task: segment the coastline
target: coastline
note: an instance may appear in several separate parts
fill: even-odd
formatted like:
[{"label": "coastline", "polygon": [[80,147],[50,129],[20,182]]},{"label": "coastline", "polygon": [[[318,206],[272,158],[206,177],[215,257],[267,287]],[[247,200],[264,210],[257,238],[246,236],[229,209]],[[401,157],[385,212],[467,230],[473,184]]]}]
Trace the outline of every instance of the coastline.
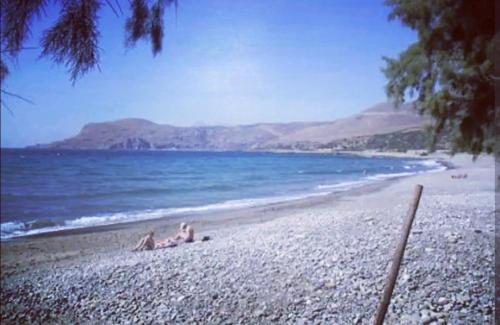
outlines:
[{"label": "coastline", "polygon": [[[33,267],[53,267],[53,264],[80,263],[79,259],[92,257],[97,253],[110,253],[133,247],[134,243],[146,233],[151,230],[155,231],[157,238],[166,237],[175,233],[180,222],[186,222],[192,225],[197,231],[197,237],[201,237],[206,233],[210,233],[219,228],[237,227],[245,225],[259,224],[286,217],[290,213],[294,214],[311,209],[326,208],[333,208],[338,201],[347,198],[379,191],[402,178],[412,176],[398,176],[369,183],[343,191],[333,192],[323,195],[313,195],[302,198],[253,206],[164,216],[158,218],[105,225],[66,229],[11,238],[0,242],[2,258],[1,262],[2,275],[4,270],[10,270],[14,265],[17,270],[29,270]],[[40,248],[31,250],[35,246]]]},{"label": "coastline", "polygon": [[361,150],[360,151],[344,150],[321,149],[319,150],[275,150],[265,151],[263,152],[282,153],[296,153],[330,155],[348,155],[371,158],[375,157],[398,158],[404,158],[419,159],[423,160],[428,159],[437,159],[442,163],[453,165],[450,161],[450,153],[446,150],[438,150],[429,153],[427,150],[408,150],[404,152],[396,151]]},{"label": "coastline", "polygon": [[186,217],[212,215],[226,211],[237,211],[251,208],[285,204],[289,202],[308,200],[316,197],[327,196],[344,191],[349,191],[353,188],[363,187],[372,183],[385,181],[390,178],[404,177],[424,172],[435,172],[440,170],[453,168],[452,164],[448,163],[443,153],[436,153],[426,157],[421,157],[418,151],[404,153],[362,151],[364,152],[338,152],[334,153],[291,151],[287,153],[327,154],[365,157],[404,158],[422,161],[422,165],[435,170],[423,171],[402,171],[398,173],[381,173],[363,177],[358,180],[330,184],[326,183],[321,183],[314,188],[306,189],[299,193],[277,194],[264,197],[248,197],[232,199],[224,201],[191,206],[182,206],[174,208],[160,208],[108,214],[84,216],[62,223],[41,222],[39,227],[37,221],[24,223],[16,221],[2,223],[2,242],[24,238],[46,236],[57,236],[61,234],[90,232],[121,228],[121,225],[134,224],[151,220],[169,218],[178,219]]},{"label": "coastline", "polygon": [[[301,198],[254,205],[250,206],[166,215],[155,218],[100,225],[78,227],[31,234],[7,239],[0,241],[0,245],[2,253],[2,268],[8,269],[12,266],[10,261],[15,260],[16,267],[22,266],[28,270],[34,265],[43,265],[64,262],[94,255],[94,251],[103,251],[107,252],[118,251],[136,241],[146,233],[151,230],[155,231],[158,239],[175,233],[180,222],[187,222],[197,229],[201,229],[201,236],[206,231],[210,231],[222,227],[236,227],[246,224],[256,224],[274,220],[283,217],[290,212],[294,213],[313,208],[333,208],[337,201],[346,198],[379,191],[402,178],[414,177],[420,173],[409,175],[398,175],[373,181],[369,181],[345,190],[332,191],[326,194],[311,193]],[[450,157],[443,154],[435,154],[423,158],[414,153],[409,153],[405,156],[379,155],[385,157],[396,157],[417,158],[435,160],[447,170],[456,168],[451,161]],[[46,257],[42,258],[37,253],[25,248],[34,246],[46,247],[38,250]],[[373,157],[371,151],[357,154],[364,157]],[[423,172],[424,174],[442,171],[439,169],[435,171]],[[20,251],[23,252],[22,259],[17,256]],[[342,154],[356,155],[350,151]],[[54,253],[54,258],[50,258],[50,252]],[[78,242],[78,247],[71,243]],[[98,247],[107,247],[104,250]]]},{"label": "coastline", "polygon": [[[396,313],[389,316],[387,324],[396,324],[404,318],[407,324],[423,322],[421,318],[474,321],[489,319],[493,297],[487,290],[476,295],[486,297],[473,305],[455,302],[444,311],[445,305],[434,304],[442,296],[450,301],[459,300],[449,290],[466,284],[482,288],[491,286],[494,227],[493,217],[488,211],[494,207],[494,172],[490,157],[481,157],[473,164],[470,156],[463,155],[445,159],[457,169],[385,180],[369,186],[322,197],[235,210],[154,220],[60,233],[49,236],[35,236],[1,243],[2,257],[2,299],[19,290],[35,291],[43,296],[50,293],[29,288],[30,278],[37,278],[49,288],[62,285],[62,295],[68,294],[66,281],[86,283],[81,290],[86,293],[91,283],[80,276],[101,280],[119,271],[139,275],[145,281],[158,279],[168,288],[167,293],[176,293],[175,302],[162,312],[152,306],[153,319],[164,316],[174,322],[184,322],[190,319],[219,322],[225,317],[234,321],[269,322],[279,312],[279,321],[295,322],[302,318],[317,317],[325,322],[352,323],[356,318],[367,323],[377,304],[386,273],[385,271],[414,183],[424,184],[424,196],[411,239],[394,300]],[[129,252],[139,237],[153,228],[158,239],[173,234],[180,220],[192,223],[197,236],[210,235],[211,241],[164,250],[134,254]],[[189,307],[213,301],[212,292],[219,292],[217,296],[235,300],[225,291],[242,276],[258,290],[235,294],[243,309],[235,309],[222,300],[216,298],[218,309],[210,314],[201,306],[193,313]],[[99,319],[117,323],[113,318],[124,313],[108,305],[107,310],[116,310],[112,315],[104,309],[95,314],[95,306],[89,303],[80,308],[67,301],[69,306],[85,316],[93,313]],[[286,296],[279,298],[266,295],[270,289],[279,291],[270,281],[286,284]],[[11,302],[2,307],[3,321],[20,314]],[[187,278],[199,292],[196,297],[182,289]],[[123,286],[135,286],[139,283],[118,282],[111,283],[111,294]],[[448,282],[439,282],[434,270],[446,270]],[[455,173],[468,173],[468,180],[454,180],[449,177]],[[149,264],[162,270],[161,274],[144,272]],[[446,265],[455,265],[453,258],[458,259],[460,267],[448,270]],[[411,290],[413,283],[434,281]],[[142,288],[136,292],[145,299],[142,292],[158,292]],[[185,304],[178,305],[179,294],[187,299]],[[413,307],[426,311],[415,316]],[[17,297],[29,300],[38,309],[43,308],[26,297]],[[298,305],[292,300],[303,297],[303,302]],[[69,279],[61,284],[56,275]],[[74,317],[62,311],[60,317]],[[190,268],[188,274],[182,270],[187,264]],[[317,285],[321,293],[316,300]],[[459,313],[464,307],[468,314]],[[475,277],[466,279],[464,273]],[[314,309],[324,312],[318,316]],[[375,274],[363,274],[369,270]]]}]

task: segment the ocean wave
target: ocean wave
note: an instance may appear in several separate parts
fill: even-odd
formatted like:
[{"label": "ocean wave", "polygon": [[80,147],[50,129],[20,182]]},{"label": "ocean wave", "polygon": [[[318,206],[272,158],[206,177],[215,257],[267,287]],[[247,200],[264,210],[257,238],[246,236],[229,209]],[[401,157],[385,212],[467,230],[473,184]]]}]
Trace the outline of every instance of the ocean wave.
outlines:
[{"label": "ocean wave", "polygon": [[54,231],[62,226],[56,223],[56,222],[48,220],[34,220],[29,222],[21,222],[17,221],[9,222],[5,222],[0,224],[0,239],[7,239],[15,237],[24,236],[27,234],[42,232],[46,229],[50,229]]},{"label": "ocean wave", "polygon": [[367,180],[383,180],[387,179],[394,178],[409,176],[414,175],[420,173],[418,172],[402,172],[400,173],[382,173],[366,177]]},{"label": "ocean wave", "polygon": [[[420,165],[426,167],[417,171],[413,171],[394,173],[382,173],[368,176],[364,175],[361,179],[331,184],[321,184],[316,186],[315,191],[299,194],[284,196],[274,196],[262,198],[256,198],[231,200],[215,203],[196,206],[125,212],[80,217],[76,219],[57,222],[49,220],[35,220],[28,222],[23,222],[11,221],[1,223],[1,229],[0,240],[6,240],[12,238],[52,232],[71,229],[84,228],[124,223],[161,218],[170,216],[211,211],[245,208],[302,199],[309,197],[326,195],[339,190],[343,191],[352,188],[392,178],[409,176],[421,173],[432,172],[438,172],[448,168],[436,160],[423,160],[408,163]],[[233,190],[229,187],[224,187],[208,185],[211,190]],[[130,195],[131,191],[119,191],[122,193],[126,193]]]},{"label": "ocean wave", "polygon": [[428,170],[425,171],[427,172],[440,172],[448,169],[448,167],[443,163],[438,160],[428,159],[426,160],[422,160],[417,162],[417,163],[426,167],[430,169]]},{"label": "ocean wave", "polygon": [[359,180],[357,181],[349,181],[333,184],[321,184],[316,187],[318,189],[325,189],[342,190],[346,190],[361,186],[367,183],[367,181],[365,180]]},{"label": "ocean wave", "polygon": [[309,193],[285,196],[279,196],[260,198],[233,200],[199,206],[150,210],[142,211],[124,212],[94,216],[87,216],[65,221],[60,225],[55,222],[47,223],[47,227],[33,227],[29,225],[39,224],[39,221],[24,222],[7,222],[1,223],[1,240],[5,240],[13,238],[53,232],[64,230],[76,229],[140,221],[156,219],[164,217],[179,215],[190,213],[214,211],[226,210],[259,206],[302,199],[317,196],[324,196],[332,192],[314,192]]},{"label": "ocean wave", "polygon": [[25,224],[22,222],[12,221],[14,222],[5,222],[0,224],[0,230],[3,238],[3,234],[6,233],[11,233],[25,229]]},{"label": "ocean wave", "polygon": [[[449,169],[445,165],[437,160],[427,159],[423,160],[415,161],[415,165],[416,164],[426,167],[426,169],[411,172],[391,173],[383,174],[385,173],[377,174],[372,176],[368,176],[367,179],[372,180],[381,180],[393,178],[409,176],[418,174],[423,173],[432,173],[439,172]],[[410,165],[406,165],[402,167],[407,170],[413,167]]]},{"label": "ocean wave", "polygon": [[228,191],[237,189],[237,187],[232,185],[206,185],[208,186],[193,187],[161,188],[138,188],[127,190],[117,190],[105,192],[90,191],[79,193],[52,195],[26,195],[6,194],[2,196],[2,199],[11,200],[15,200],[20,198],[24,199],[45,201],[50,200],[84,199],[121,197],[147,195],[164,195],[194,192],[213,191]]},{"label": "ocean wave", "polygon": [[175,189],[163,188],[135,188],[137,189],[123,190],[118,190],[105,192],[93,191],[87,190],[89,191],[78,193],[72,193],[53,195],[26,195],[6,194],[1,198],[9,199],[13,199],[22,198],[32,200],[64,200],[76,198],[81,199],[87,199],[109,197],[121,196],[140,195],[146,195],[167,194],[192,191],[188,188],[179,188]]},{"label": "ocean wave", "polygon": [[422,165],[426,167],[433,168],[435,168],[443,166],[443,165],[436,160],[432,159],[424,159],[426,160],[421,160],[414,162],[417,164]]},{"label": "ocean wave", "polygon": [[331,175],[338,174],[341,173],[335,170],[322,170],[324,171],[319,170],[315,171],[314,170],[310,171],[305,171],[299,174],[310,175]]},{"label": "ocean wave", "polygon": [[434,173],[444,171],[448,169],[448,167],[442,165],[442,166],[426,171],[426,172],[430,173]]}]

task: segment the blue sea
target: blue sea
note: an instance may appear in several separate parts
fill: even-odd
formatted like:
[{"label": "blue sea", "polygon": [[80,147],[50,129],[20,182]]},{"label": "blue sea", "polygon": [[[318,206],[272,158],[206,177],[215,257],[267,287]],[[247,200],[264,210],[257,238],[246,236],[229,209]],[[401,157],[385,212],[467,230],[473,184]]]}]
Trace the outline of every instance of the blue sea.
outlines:
[{"label": "blue sea", "polygon": [[247,207],[328,194],[379,181],[389,178],[442,169],[442,165],[433,160],[392,158],[368,158],[345,155],[230,152],[128,151],[66,151],[11,149],[1,149],[1,240],[38,233],[68,229],[144,220],[189,213]]}]

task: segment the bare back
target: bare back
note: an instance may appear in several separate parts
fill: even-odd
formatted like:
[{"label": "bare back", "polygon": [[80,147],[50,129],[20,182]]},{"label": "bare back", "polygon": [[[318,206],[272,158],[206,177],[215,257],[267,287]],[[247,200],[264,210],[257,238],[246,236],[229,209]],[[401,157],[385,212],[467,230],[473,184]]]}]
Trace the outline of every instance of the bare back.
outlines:
[{"label": "bare back", "polygon": [[184,233],[184,238],[183,238],[185,242],[193,242],[194,240],[194,229],[190,226],[188,225],[185,230]]}]

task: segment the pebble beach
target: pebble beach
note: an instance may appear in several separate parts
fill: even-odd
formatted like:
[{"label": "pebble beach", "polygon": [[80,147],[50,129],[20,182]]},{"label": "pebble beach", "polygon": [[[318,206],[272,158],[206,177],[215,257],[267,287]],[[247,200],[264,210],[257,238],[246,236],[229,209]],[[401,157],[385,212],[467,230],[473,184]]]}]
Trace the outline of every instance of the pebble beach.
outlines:
[{"label": "pebble beach", "polygon": [[[386,319],[386,324],[494,324],[495,286],[495,169],[493,156],[481,156],[474,163],[471,156],[459,155],[446,160],[455,168],[386,181],[374,187],[299,202],[225,213],[225,217],[216,216],[192,217],[188,220],[196,230],[195,239],[210,235],[210,241],[184,244],[174,248],[134,253],[129,250],[148,229],[154,229],[158,235],[173,233],[179,220],[155,220],[138,224],[18,239],[2,243],[1,299],[1,324],[225,324],[371,324],[381,297],[393,254],[415,185],[422,184],[424,189]],[[464,179],[451,178],[457,174],[468,174]]]}]

